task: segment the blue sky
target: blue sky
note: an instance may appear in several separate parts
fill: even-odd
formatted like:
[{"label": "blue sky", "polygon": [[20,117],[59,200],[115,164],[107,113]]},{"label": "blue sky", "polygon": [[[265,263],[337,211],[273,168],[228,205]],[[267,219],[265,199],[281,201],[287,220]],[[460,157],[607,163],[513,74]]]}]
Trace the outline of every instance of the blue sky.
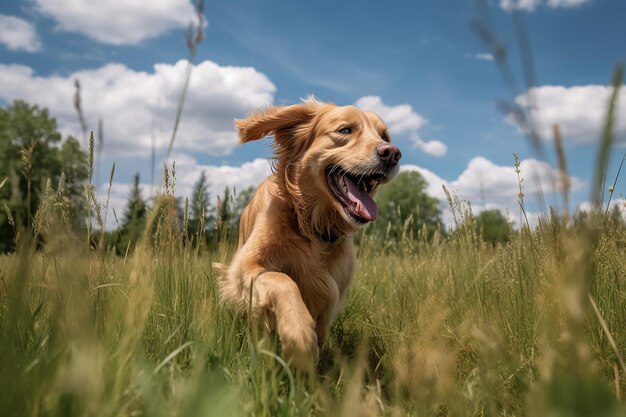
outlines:
[{"label": "blue sky", "polygon": [[[257,184],[268,171],[269,141],[237,146],[231,120],[270,104],[290,104],[310,95],[342,105],[356,104],[379,112],[391,127],[392,138],[403,150],[404,169],[418,169],[430,183],[429,192],[444,202],[442,183],[472,204],[476,211],[496,207],[517,218],[517,181],[512,165],[514,151],[520,156],[530,212],[541,212],[535,192],[541,189],[548,204],[559,206],[557,179],[550,133],[552,124],[560,124],[573,183],[573,207],[587,201],[599,131],[610,91],[608,87],[615,64],[626,59],[626,2],[618,0],[492,0],[483,8],[468,0],[372,2],[335,2],[237,1],[206,3],[206,38],[198,48],[187,102],[174,152],[178,167],[180,195],[186,195],[202,170],[208,174],[214,196],[227,185],[241,187]],[[138,171],[149,194],[151,140],[156,140],[160,156],[164,154],[174,118],[175,104],[188,54],[183,40],[186,27],[195,17],[189,0],[159,0],[148,3],[129,0],[98,2],[59,0],[6,1],[0,7],[0,99],[4,104],[19,98],[48,107],[65,133],[81,136],[72,103],[74,78],[81,81],[85,113],[90,128],[96,130],[98,118],[103,120],[105,143],[100,160],[102,173],[114,162],[118,165],[111,203],[120,212],[133,174]],[[488,48],[471,28],[471,22],[482,19],[486,10],[520,87],[513,94],[507,90]],[[537,118],[539,132],[545,135],[544,154],[536,154],[522,133],[496,105],[501,100],[516,100]],[[529,103],[512,15],[521,15],[532,52],[536,86]],[[620,142],[626,141],[626,103],[618,107],[617,135]],[[609,177],[614,173],[625,149],[620,144],[614,149]],[[622,193],[625,182],[620,180],[615,192]]]}]

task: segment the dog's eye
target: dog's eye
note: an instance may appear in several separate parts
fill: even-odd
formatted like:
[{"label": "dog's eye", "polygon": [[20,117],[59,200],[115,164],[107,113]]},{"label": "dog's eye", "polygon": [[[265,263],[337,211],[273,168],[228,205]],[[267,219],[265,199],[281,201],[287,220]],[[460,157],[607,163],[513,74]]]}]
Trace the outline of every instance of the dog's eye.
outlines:
[{"label": "dog's eye", "polygon": [[345,127],[341,129],[337,132],[344,134],[351,134],[353,132],[351,128],[349,127]]}]

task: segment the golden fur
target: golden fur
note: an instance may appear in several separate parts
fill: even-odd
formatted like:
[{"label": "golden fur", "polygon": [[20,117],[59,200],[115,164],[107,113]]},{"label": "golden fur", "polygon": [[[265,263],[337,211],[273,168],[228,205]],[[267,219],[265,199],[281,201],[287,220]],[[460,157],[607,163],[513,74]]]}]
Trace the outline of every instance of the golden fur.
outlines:
[{"label": "golden fur", "polygon": [[[284,355],[298,368],[310,370],[317,356],[318,349],[326,340],[330,325],[352,281],[355,265],[352,235],[358,226],[331,191],[328,178],[337,167],[362,176],[381,171],[369,192],[373,193],[378,183],[390,180],[397,171],[400,154],[396,147],[390,144],[386,125],[376,114],[348,106],[340,107],[310,99],[301,104],[284,107],[272,107],[235,122],[242,143],[259,139],[270,134],[274,135],[275,162],[273,172],[260,186],[241,216],[238,249],[229,267],[224,267],[219,282],[222,299],[244,311],[250,309],[254,315],[267,318],[277,329]],[[379,155],[381,146],[396,150],[394,166],[383,166]]]}]

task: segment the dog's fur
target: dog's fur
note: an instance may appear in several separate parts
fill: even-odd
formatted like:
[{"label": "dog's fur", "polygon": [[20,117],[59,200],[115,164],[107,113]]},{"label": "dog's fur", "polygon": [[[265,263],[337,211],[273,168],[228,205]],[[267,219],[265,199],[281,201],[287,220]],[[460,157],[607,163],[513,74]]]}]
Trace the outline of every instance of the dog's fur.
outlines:
[{"label": "dog's fur", "polygon": [[[355,266],[352,235],[359,223],[372,219],[354,218],[354,212],[364,213],[353,207],[352,216],[331,190],[329,177],[342,170],[363,177],[376,173],[376,179],[366,191],[373,194],[379,182],[387,182],[397,173],[400,154],[396,147],[390,144],[387,126],[376,114],[348,106],[342,107],[310,99],[300,104],[284,107],[272,107],[235,122],[242,143],[259,139],[270,134],[274,135],[275,160],[273,172],[260,186],[241,216],[238,249],[229,267],[224,267],[219,282],[221,298],[242,310],[267,319],[276,326],[284,355],[299,369],[311,369],[318,354],[318,347],[324,344],[332,321],[351,283]],[[396,150],[395,163],[383,164],[380,155],[381,146]],[[355,207],[362,207],[352,200]]]}]

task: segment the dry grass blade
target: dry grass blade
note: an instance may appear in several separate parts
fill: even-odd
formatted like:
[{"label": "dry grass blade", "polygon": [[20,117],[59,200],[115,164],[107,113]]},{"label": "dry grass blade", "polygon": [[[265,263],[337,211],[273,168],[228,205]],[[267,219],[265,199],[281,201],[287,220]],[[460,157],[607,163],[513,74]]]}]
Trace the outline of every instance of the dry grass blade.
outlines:
[{"label": "dry grass blade", "polygon": [[620,353],[620,351],[599,309],[591,294],[588,294],[589,301],[594,311],[594,313],[599,322],[602,329],[610,345],[613,350],[617,360],[621,368],[623,374],[626,375],[626,365]]},{"label": "dry grass blade", "polygon": [[624,163],[626,160],[626,152],[625,152],[620,162],[620,164],[612,185],[609,189],[609,198],[607,202],[605,212],[605,216],[607,216],[610,208],[610,206],[617,182],[620,176]]},{"label": "dry grass blade", "polygon": [[204,14],[204,0],[196,0],[195,7],[197,20],[196,25],[190,24],[186,41],[189,52],[189,59],[184,73],[182,86],[178,101],[174,124],[168,147],[166,160],[169,160],[173,147],[178,129],[180,123],[190,79],[194,65],[193,62],[195,58],[198,46],[204,38],[204,27],[205,23]]},{"label": "dry grass blade", "polygon": [[565,154],[561,133],[558,125],[553,125],[553,135],[559,170],[559,174],[561,182],[561,192],[565,209],[565,213],[567,214],[569,210],[569,194],[571,186],[571,182],[567,166],[567,160]]},{"label": "dry grass blade", "polygon": [[600,146],[596,161],[596,169],[592,187],[592,193],[591,200],[597,209],[603,205],[604,187],[608,165],[610,149],[614,141],[614,134],[615,114],[618,96],[623,80],[623,65],[619,64],[616,68],[614,72],[612,84],[613,90],[609,100],[606,117],[601,137]]},{"label": "dry grass blade", "polygon": [[74,103],[74,107],[76,111],[82,135],[82,140],[85,140],[87,138],[87,134],[88,128],[82,107],[81,88],[80,80],[75,78],[74,87],[75,85]]},{"label": "dry grass blade", "polygon": [[526,109],[528,107],[523,107],[517,104],[516,98],[524,92],[529,104],[528,109],[537,106],[534,99],[535,75],[531,48],[528,35],[524,24],[522,14],[517,10],[512,10],[512,15],[516,38],[519,48],[524,78],[523,83],[518,82],[517,78],[508,60],[506,47],[496,34],[490,14],[491,5],[485,0],[476,0],[477,8],[481,16],[471,22],[471,27],[486,47],[490,50],[508,93],[508,99],[499,101],[498,106],[503,113],[512,117],[531,142],[532,147],[542,156],[544,152],[540,134],[536,127],[537,123]]}]

